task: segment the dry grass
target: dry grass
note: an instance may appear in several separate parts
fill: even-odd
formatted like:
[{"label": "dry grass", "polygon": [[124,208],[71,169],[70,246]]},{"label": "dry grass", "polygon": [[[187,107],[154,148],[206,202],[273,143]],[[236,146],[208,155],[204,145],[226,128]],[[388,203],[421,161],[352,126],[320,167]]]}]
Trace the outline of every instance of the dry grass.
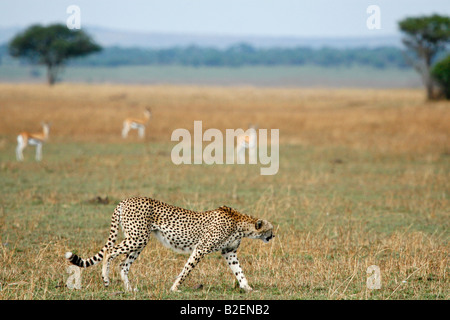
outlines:
[{"label": "dry grass", "polygon": [[[0,189],[3,196],[0,203],[0,299],[445,299],[449,299],[448,262],[448,233],[450,174],[450,104],[446,101],[427,103],[421,90],[283,89],[241,87],[133,86],[60,84],[52,88],[42,85],[0,84]],[[234,288],[234,278],[219,255],[210,255],[191,273],[180,294],[171,294],[168,290],[187,258],[165,249],[153,239],[133,267],[129,278],[141,289],[138,293],[124,294],[117,270],[112,276],[112,288],[102,288],[99,266],[83,270],[83,290],[69,290],[65,285],[67,277],[64,251],[73,250],[84,256],[97,252],[107,237],[111,213],[116,202],[124,197],[137,194],[152,196],[177,205],[202,210],[225,204],[273,221],[278,237],[268,245],[245,239],[240,249],[240,260],[250,284],[260,291],[247,295]],[[280,128],[280,170],[276,176],[259,176],[259,169],[251,166],[174,166],[170,160],[170,135],[175,128],[193,129],[193,120],[203,120],[203,128],[244,128],[250,123],[257,123],[259,128]],[[35,164],[31,150],[25,152],[26,162],[17,163],[14,158],[15,135],[22,130],[39,130],[39,121],[52,121],[51,140],[44,147],[44,162]],[[153,113],[147,137],[143,143],[134,134],[125,142],[120,137],[121,121],[127,116],[138,116],[147,105]],[[368,290],[366,269],[375,264],[381,269],[382,289]],[[98,205],[90,199],[107,195],[112,202]],[[204,289],[195,289],[201,283]]]},{"label": "dry grass", "polygon": [[52,135],[56,140],[102,141],[116,141],[124,118],[128,116],[141,116],[146,105],[152,108],[154,117],[151,123],[151,141],[166,141],[175,128],[193,128],[193,120],[203,120],[204,129],[209,127],[218,129],[246,127],[251,123],[257,123],[260,128],[280,128],[282,143],[322,146],[340,145],[380,152],[409,152],[420,153],[449,152],[449,130],[450,114],[447,102],[425,102],[422,90],[304,89],[280,89],[244,87],[220,87],[136,86],[102,85],[92,86],[76,84],[60,84],[53,88],[44,85],[2,84],[0,135],[14,135],[22,129],[34,130],[39,129],[39,121],[46,119],[53,122]]}]

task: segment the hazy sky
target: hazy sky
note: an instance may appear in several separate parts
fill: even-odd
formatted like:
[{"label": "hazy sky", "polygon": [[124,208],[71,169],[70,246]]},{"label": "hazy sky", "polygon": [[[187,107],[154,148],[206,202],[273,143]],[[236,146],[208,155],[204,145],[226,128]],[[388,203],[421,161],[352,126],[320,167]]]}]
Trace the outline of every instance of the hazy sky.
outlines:
[{"label": "hazy sky", "polygon": [[[56,22],[65,23],[68,16],[65,9],[70,5],[79,5],[81,13],[81,26],[98,26],[125,30],[153,32],[235,35],[254,35],[316,37],[338,37],[374,35],[391,35],[397,32],[397,22],[404,17],[435,13],[450,15],[450,0],[305,0],[157,0],[130,0],[126,1],[98,0],[0,0],[0,27],[27,26],[33,23],[46,24]],[[369,30],[365,24],[369,14],[365,11],[369,5],[378,5],[381,13],[381,30]]]}]

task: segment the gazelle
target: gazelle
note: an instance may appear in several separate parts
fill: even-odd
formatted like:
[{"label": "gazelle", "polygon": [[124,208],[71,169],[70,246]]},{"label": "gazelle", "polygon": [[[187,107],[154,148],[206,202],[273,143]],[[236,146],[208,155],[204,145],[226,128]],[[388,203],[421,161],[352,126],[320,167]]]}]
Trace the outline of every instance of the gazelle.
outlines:
[{"label": "gazelle", "polygon": [[145,134],[145,129],[147,124],[151,117],[151,112],[149,108],[146,108],[144,112],[144,118],[142,119],[128,118],[124,120],[123,125],[122,133],[122,137],[125,138],[128,136],[128,132],[132,129],[137,129],[140,138],[143,138]]},{"label": "gazelle", "polygon": [[23,132],[19,134],[17,138],[16,157],[17,161],[23,161],[24,157],[23,156],[23,151],[27,145],[32,145],[36,147],[36,161],[40,161],[42,158],[42,147],[43,143],[47,140],[49,135],[50,123],[43,122],[42,125],[43,129],[42,133],[35,133]]},{"label": "gazelle", "polygon": [[254,157],[256,149],[257,139],[257,131],[256,133],[257,125],[250,125],[248,130],[244,133],[238,136],[237,139],[236,151],[237,163],[241,164],[245,164],[245,149],[249,149],[249,161],[251,162]]}]

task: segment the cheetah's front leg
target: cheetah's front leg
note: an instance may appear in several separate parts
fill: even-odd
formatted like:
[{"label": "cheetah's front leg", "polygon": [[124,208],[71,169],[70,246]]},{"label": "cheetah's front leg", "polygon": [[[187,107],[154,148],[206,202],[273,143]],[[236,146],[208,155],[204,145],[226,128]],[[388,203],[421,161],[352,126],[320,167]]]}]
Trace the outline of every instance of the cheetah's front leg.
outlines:
[{"label": "cheetah's front leg", "polygon": [[248,282],[239,264],[236,253],[236,250],[232,251],[222,251],[222,256],[224,257],[233,273],[238,281],[241,288],[247,292],[251,292],[253,290],[248,284]]}]

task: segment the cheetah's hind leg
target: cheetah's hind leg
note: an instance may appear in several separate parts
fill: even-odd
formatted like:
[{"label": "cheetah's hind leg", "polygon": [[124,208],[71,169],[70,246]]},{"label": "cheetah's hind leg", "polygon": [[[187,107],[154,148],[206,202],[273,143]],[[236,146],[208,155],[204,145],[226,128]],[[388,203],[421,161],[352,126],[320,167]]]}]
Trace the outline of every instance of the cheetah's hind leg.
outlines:
[{"label": "cheetah's hind leg", "polygon": [[128,275],[131,265],[137,258],[142,250],[137,250],[139,251],[134,251],[128,254],[121,264],[120,263],[121,270],[120,272],[121,278],[124,284],[126,291],[138,291],[137,287],[133,288],[132,288],[129,282]]},{"label": "cheetah's hind leg", "polygon": [[132,238],[126,238],[120,243],[109,249],[103,261],[102,272],[102,276],[105,287],[110,284],[109,277],[110,265],[111,261],[119,255],[124,254],[127,256],[121,264],[120,263],[121,270],[120,274],[126,291],[133,291],[128,278],[128,273],[130,269],[131,265],[136,259],[139,255],[142,250],[145,246],[147,242],[145,242],[142,244]]}]

